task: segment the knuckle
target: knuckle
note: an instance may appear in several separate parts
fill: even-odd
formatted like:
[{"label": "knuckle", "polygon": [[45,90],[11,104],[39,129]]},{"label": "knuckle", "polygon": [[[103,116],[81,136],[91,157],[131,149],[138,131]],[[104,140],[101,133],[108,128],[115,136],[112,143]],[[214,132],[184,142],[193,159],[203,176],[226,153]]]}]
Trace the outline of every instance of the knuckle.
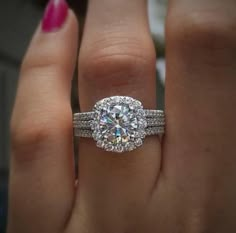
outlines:
[{"label": "knuckle", "polygon": [[11,146],[13,154],[17,159],[25,161],[37,159],[35,155],[39,154],[39,152],[41,149],[43,154],[43,148],[47,148],[51,143],[56,142],[57,138],[61,136],[69,135],[69,133],[72,129],[71,122],[71,116],[63,111],[63,114],[59,113],[60,114],[37,114],[35,117],[33,114],[26,116],[19,120],[13,117],[11,121],[10,131],[11,139]]},{"label": "knuckle", "polygon": [[37,123],[26,120],[23,121],[25,122],[21,122],[15,127],[11,126],[11,136],[12,146],[15,152],[24,149],[24,151],[30,147],[35,147],[35,145],[39,145],[41,144],[49,138],[50,131],[51,125],[50,128],[44,124],[37,122]]},{"label": "knuckle", "polygon": [[66,76],[65,71],[62,66],[58,65],[60,64],[52,61],[45,60],[43,61],[39,61],[36,59],[34,59],[30,61],[28,60],[24,60],[21,66],[21,68],[20,72],[22,76],[25,75],[29,74],[32,75],[41,75],[39,76],[45,75],[51,77],[57,77]]},{"label": "knuckle", "polygon": [[25,56],[22,61],[21,67],[20,69],[20,73],[23,74],[33,71],[34,72],[38,72],[42,73],[46,72],[60,74],[62,71],[64,75],[67,70],[66,71],[65,67],[70,67],[68,59],[64,58],[64,66],[61,59],[61,54],[59,50],[53,53],[49,53],[49,51],[44,48],[44,49],[35,48],[34,53],[30,51]]},{"label": "knuckle", "polygon": [[222,60],[228,62],[232,61],[233,55],[236,49],[236,34],[233,29],[236,25],[235,21],[228,17],[223,17],[215,12],[195,12],[190,15],[185,15],[179,16],[175,14],[170,14],[168,18],[167,31],[167,37],[173,49],[177,49],[179,53],[190,55],[190,54],[206,58],[206,62],[213,63],[222,64]]},{"label": "knuckle", "polygon": [[126,85],[142,76],[147,74],[152,66],[154,68],[155,60],[155,56],[153,47],[145,48],[140,42],[138,46],[135,43],[131,45],[126,43],[118,42],[114,43],[110,42],[110,44],[103,45],[95,48],[97,49],[92,53],[89,52],[85,55],[81,57],[80,62],[80,71],[81,77],[92,83],[96,83],[98,86],[100,82],[104,87],[104,84],[112,82],[112,85],[119,86]]}]

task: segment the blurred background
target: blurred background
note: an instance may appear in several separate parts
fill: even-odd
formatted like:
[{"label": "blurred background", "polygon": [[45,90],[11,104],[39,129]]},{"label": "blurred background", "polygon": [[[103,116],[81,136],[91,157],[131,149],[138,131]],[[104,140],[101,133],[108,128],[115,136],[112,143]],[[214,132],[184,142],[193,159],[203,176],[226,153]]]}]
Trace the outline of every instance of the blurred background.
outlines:
[{"label": "blurred background", "polygon": [[[42,16],[47,0],[9,0],[7,1],[0,1],[0,233],[5,233],[7,218],[7,198],[9,166],[9,158],[10,152],[9,147],[10,143],[9,132],[9,121],[14,101],[18,78],[19,69],[22,58],[26,50],[33,33]],[[167,0],[149,0],[148,11],[149,9],[150,26],[151,30],[158,54],[158,59],[156,64],[157,70],[157,88],[159,108],[163,108],[164,98],[165,63],[164,22],[166,12],[166,8]],[[86,13],[87,0],[68,0],[68,3],[78,16],[82,25],[84,21]],[[72,93],[71,103],[74,110],[78,110],[78,104],[76,86],[76,77],[73,81],[74,83]],[[82,34],[82,29],[80,33]]]}]

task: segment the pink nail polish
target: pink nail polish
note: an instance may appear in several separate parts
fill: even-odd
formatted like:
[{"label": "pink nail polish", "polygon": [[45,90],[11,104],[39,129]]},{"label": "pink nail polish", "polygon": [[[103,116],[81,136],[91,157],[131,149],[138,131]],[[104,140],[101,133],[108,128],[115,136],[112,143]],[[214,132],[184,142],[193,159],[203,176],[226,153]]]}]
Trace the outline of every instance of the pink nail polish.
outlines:
[{"label": "pink nail polish", "polygon": [[67,17],[68,13],[68,6],[65,0],[50,0],[47,6],[43,17],[42,24],[42,30],[45,32],[51,32],[61,28]]}]

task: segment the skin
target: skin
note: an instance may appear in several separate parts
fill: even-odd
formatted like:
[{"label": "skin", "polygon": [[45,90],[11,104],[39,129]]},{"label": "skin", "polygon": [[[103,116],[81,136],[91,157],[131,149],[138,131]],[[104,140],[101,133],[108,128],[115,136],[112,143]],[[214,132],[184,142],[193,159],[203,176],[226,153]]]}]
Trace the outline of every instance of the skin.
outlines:
[{"label": "skin", "polygon": [[[122,156],[118,156],[98,149],[91,139],[81,139],[79,146],[79,183],[75,186],[70,98],[71,79],[77,58],[78,24],[72,11],[61,29],[52,33],[42,33],[40,26],[34,36],[25,57],[22,65],[17,96],[12,118],[12,152],[10,182],[10,198],[8,233],[111,233],[151,233],[155,232],[168,233],[215,233],[236,232],[235,212],[236,208],[236,190],[235,186],[236,172],[236,151],[235,147],[236,129],[235,119],[236,115],[236,29],[236,0],[169,0],[166,30],[167,48],[166,111],[166,135],[161,143],[157,137],[147,137],[142,148]],[[148,26],[145,0],[90,0],[84,33],[79,54],[79,95],[81,111],[89,111],[98,99],[113,95],[128,95],[141,100],[145,108],[155,108],[155,54]]]}]

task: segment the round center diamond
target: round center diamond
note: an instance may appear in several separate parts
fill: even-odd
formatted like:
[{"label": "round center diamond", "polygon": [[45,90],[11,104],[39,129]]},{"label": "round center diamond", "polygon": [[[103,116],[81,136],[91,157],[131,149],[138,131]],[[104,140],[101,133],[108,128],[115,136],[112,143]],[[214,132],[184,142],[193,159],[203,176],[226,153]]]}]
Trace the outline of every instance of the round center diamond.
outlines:
[{"label": "round center diamond", "polygon": [[114,145],[117,145],[127,143],[133,136],[134,138],[134,132],[137,130],[138,126],[138,120],[134,113],[127,104],[117,104],[113,106],[109,106],[107,109],[102,110],[102,112],[100,120],[100,128],[102,136]]},{"label": "round center diamond", "polygon": [[93,130],[93,137],[97,142],[97,146],[103,148],[108,151],[119,152],[130,151],[142,145],[142,141],[145,136],[145,129],[147,124],[144,112],[143,107],[140,102],[130,97],[123,97],[117,96],[104,99],[100,101],[95,105],[94,109],[95,115],[95,119],[91,122],[91,126]]}]

